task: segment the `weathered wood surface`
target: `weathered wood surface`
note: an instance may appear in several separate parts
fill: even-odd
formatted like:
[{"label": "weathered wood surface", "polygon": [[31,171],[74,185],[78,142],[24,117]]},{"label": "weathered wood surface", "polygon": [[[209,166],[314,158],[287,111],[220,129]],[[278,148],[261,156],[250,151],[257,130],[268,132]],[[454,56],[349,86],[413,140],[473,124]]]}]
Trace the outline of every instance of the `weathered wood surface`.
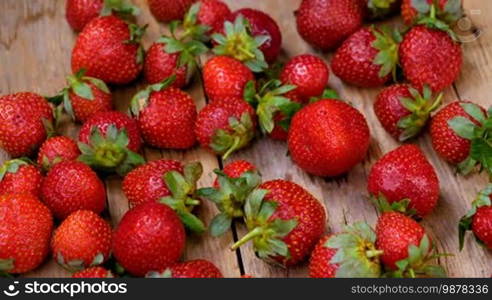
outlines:
[{"label": "weathered wood surface", "polygon": [[[33,91],[45,95],[53,94],[65,85],[64,76],[70,73],[70,53],[76,36],[66,23],[64,13],[65,0],[1,0],[0,5],[0,95],[21,91]],[[260,168],[265,179],[284,178],[298,182],[324,203],[328,214],[327,232],[337,232],[347,223],[363,220],[375,225],[378,214],[367,198],[366,179],[371,166],[382,155],[399,145],[380,126],[373,112],[372,104],[379,89],[361,89],[345,85],[331,73],[329,85],[338,90],[342,98],[351,102],[364,113],[370,126],[372,139],[368,157],[345,176],[333,179],[325,179],[308,175],[293,164],[288,156],[285,143],[272,141],[265,138],[258,140],[249,148],[234,155],[231,159],[244,158],[249,160]],[[492,253],[476,245],[472,238],[468,238],[464,250],[460,253],[457,248],[457,221],[467,211],[474,196],[488,182],[485,174],[463,177],[455,174],[454,168],[438,158],[431,146],[429,136],[425,134],[414,142],[420,145],[438,172],[441,183],[441,198],[436,211],[423,222],[440,251],[456,255],[440,260],[452,277],[488,277],[492,272]],[[490,93],[492,89],[492,32],[492,1],[465,0],[464,5],[479,38],[463,44],[464,62],[462,75],[452,87],[445,91],[445,103],[458,99],[469,99],[487,107],[492,104]],[[218,239],[205,235],[201,237],[189,237],[185,258],[205,258],[215,262],[227,277],[238,277],[242,272],[258,277],[302,277],[307,275],[307,264],[288,270],[268,265],[255,257],[250,246],[243,246],[237,254],[227,249],[232,241],[246,232],[244,226],[236,223],[234,231]],[[278,23],[281,28],[283,37],[283,57],[289,57],[306,52],[315,53],[328,61],[332,55],[317,52],[303,42],[296,30],[293,12],[299,5],[300,0],[227,0],[231,8],[252,7],[267,11]],[[201,186],[209,185],[214,180],[210,172],[222,163],[217,157],[199,148],[184,152],[147,149],[143,150],[147,159],[172,158],[187,161],[201,161],[205,172],[200,182]],[[121,180],[114,176],[105,179],[108,198],[108,218],[114,226],[128,209],[128,203],[120,188]],[[146,48],[166,30],[164,25],[156,22],[149,12],[145,0],[132,0],[143,11],[137,20],[139,24],[150,24],[143,43]],[[140,82],[130,87],[113,87],[115,104],[118,109],[125,110],[132,95],[144,84]],[[44,266],[27,276],[61,277],[70,275],[50,259]],[[187,90],[194,98],[199,109],[206,103],[200,80],[196,80]],[[216,210],[210,203],[205,203],[198,214],[208,223]],[[66,120],[63,124],[63,133],[76,138],[78,127]],[[6,155],[1,153],[0,160],[6,159]]]}]

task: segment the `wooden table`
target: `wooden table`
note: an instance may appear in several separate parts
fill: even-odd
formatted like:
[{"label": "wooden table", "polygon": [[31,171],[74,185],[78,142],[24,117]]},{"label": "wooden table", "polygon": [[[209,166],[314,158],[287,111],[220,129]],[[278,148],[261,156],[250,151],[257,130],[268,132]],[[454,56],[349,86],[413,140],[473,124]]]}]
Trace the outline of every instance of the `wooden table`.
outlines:
[{"label": "wooden table", "polygon": [[[0,0],[0,94],[28,91],[38,92],[43,95],[52,95],[65,85],[65,76],[70,73],[70,53],[76,37],[66,22],[64,14],[65,0]],[[346,223],[363,220],[375,225],[378,214],[373,205],[369,202],[366,187],[366,178],[372,164],[385,153],[397,147],[398,143],[383,130],[373,112],[373,102],[379,89],[361,89],[345,85],[332,74],[329,84],[338,91],[343,99],[350,101],[364,113],[370,126],[372,139],[367,158],[345,176],[333,179],[329,179],[310,176],[295,166],[286,154],[287,150],[285,143],[263,138],[258,140],[249,148],[234,155],[231,160],[241,158],[249,160],[259,167],[265,179],[283,178],[297,182],[308,190],[324,203],[328,216],[326,231],[339,232]],[[441,184],[441,197],[435,212],[424,220],[423,224],[435,242],[440,252],[455,253],[453,257],[443,258],[439,261],[447,270],[450,277],[489,277],[492,272],[492,253],[477,245],[471,236],[467,238],[464,250],[459,253],[457,239],[457,221],[469,208],[475,194],[487,184],[487,176],[475,174],[466,178],[455,174],[455,169],[440,159],[432,149],[429,137],[426,133],[415,141],[424,151],[438,172]],[[487,107],[492,104],[492,1],[464,0],[465,8],[476,29],[481,31],[479,38],[463,44],[464,62],[461,75],[454,85],[445,91],[445,103],[458,99],[469,99]],[[226,277],[238,277],[244,273],[259,277],[307,277],[307,264],[287,270],[271,266],[256,258],[250,246],[244,246],[236,252],[231,252],[227,247],[246,232],[244,226],[236,222],[232,231],[219,238],[213,238],[206,234],[200,237],[189,237],[184,259],[204,258],[213,261],[222,271]],[[298,7],[300,0],[227,0],[231,8],[252,7],[267,11],[278,23],[282,30],[284,58],[303,53],[315,53],[328,61],[332,55],[316,52],[299,37],[292,12]],[[200,186],[209,186],[213,180],[212,170],[224,164],[218,157],[199,148],[184,152],[145,148],[144,153],[147,159],[170,158],[186,161],[202,161],[205,173],[200,182]],[[128,203],[121,190],[121,179],[114,176],[105,179],[108,208],[107,217],[115,226],[128,209]],[[133,0],[141,9],[138,24],[150,24],[143,42],[146,48],[166,30],[165,26],[156,22],[149,12],[145,0]],[[130,98],[144,84],[138,83],[131,86],[113,88],[115,106],[121,110],[126,109]],[[42,267],[26,276],[49,277],[61,277],[70,275],[50,259]],[[200,108],[206,104],[200,80],[196,80],[188,90]],[[199,210],[199,216],[208,222],[217,210],[211,203],[205,203]],[[78,127],[65,120],[63,124],[63,134],[76,137]],[[2,160],[7,158],[3,152]]]}]

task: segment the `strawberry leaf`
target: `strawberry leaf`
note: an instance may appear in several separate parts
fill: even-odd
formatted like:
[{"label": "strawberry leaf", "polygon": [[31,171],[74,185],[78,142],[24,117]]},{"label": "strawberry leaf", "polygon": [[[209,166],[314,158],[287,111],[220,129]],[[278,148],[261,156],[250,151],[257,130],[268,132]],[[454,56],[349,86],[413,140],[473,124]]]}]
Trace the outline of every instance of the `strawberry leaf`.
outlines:
[{"label": "strawberry leaf", "polygon": [[476,127],[476,125],[468,119],[464,117],[460,116],[458,116],[448,121],[448,124],[457,135],[463,138],[470,140],[474,138],[475,136],[474,132]]}]

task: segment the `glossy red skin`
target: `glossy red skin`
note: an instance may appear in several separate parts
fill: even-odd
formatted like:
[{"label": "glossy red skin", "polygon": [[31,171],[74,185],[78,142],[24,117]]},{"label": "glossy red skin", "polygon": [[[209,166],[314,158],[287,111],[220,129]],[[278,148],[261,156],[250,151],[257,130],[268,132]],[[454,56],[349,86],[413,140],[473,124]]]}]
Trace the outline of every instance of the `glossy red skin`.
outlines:
[{"label": "glossy red skin", "polygon": [[372,63],[380,51],[371,45],[376,39],[372,29],[365,27],[360,29],[348,37],[336,51],[331,62],[331,67],[335,75],[345,82],[360,87],[377,87],[383,85],[391,79],[391,72],[383,77],[378,76],[382,66]]},{"label": "glossy red skin", "polygon": [[72,92],[69,93],[69,95],[75,117],[76,120],[80,122],[84,122],[94,115],[99,112],[104,112],[113,110],[112,95],[103,91],[99,89],[93,84],[86,81],[85,83],[89,85],[92,91],[94,98],[91,100],[83,98],[79,96]]},{"label": "glossy red skin", "polygon": [[164,22],[168,22],[174,20],[181,20],[190,7],[197,0],[148,0],[148,4],[151,12],[155,18],[159,21]]},{"label": "glossy red skin", "polygon": [[324,51],[332,50],[336,47],[351,34],[362,26],[364,11],[361,5],[355,1],[351,0],[303,0],[300,5],[299,9],[295,12],[297,25],[297,29],[302,38],[311,45]]},{"label": "glossy red skin", "polygon": [[438,92],[450,86],[457,78],[461,70],[462,62],[462,53],[461,46],[453,41],[449,35],[445,32],[440,30],[432,29],[420,25],[414,27],[406,33],[399,48],[400,63],[405,77],[412,85],[421,90],[425,84],[429,85],[434,92]]},{"label": "glossy red skin", "polygon": [[198,113],[196,124],[195,133],[198,141],[202,147],[209,149],[213,137],[219,129],[230,131],[229,118],[234,117],[239,120],[244,113],[249,113],[250,116],[253,122],[254,128],[256,127],[256,115],[254,109],[247,102],[240,98],[229,98],[231,99],[217,100],[208,104]]},{"label": "glossy red skin", "polygon": [[387,132],[397,140],[404,131],[398,127],[398,122],[405,117],[412,113],[401,104],[401,98],[413,98],[409,90],[410,86],[406,84],[394,84],[383,89],[378,95],[374,104],[374,111],[380,123]]},{"label": "glossy red skin", "polygon": [[179,218],[173,210],[166,205],[153,202],[148,202],[132,209],[125,214],[115,230],[113,237],[113,254],[116,259],[124,268],[128,272],[136,276],[143,276],[151,271],[163,270],[172,265],[180,258],[184,250],[186,237],[184,228]]},{"label": "glossy red skin", "polygon": [[158,92],[152,92],[149,97],[148,103],[146,107],[140,111],[137,120],[142,136],[146,144],[163,149],[186,149],[191,147],[195,144],[196,140],[194,129],[197,115],[197,109],[191,96],[184,91],[171,87]]},{"label": "glossy red skin", "polygon": [[397,269],[395,263],[400,260],[408,258],[408,246],[413,245],[418,246],[425,233],[424,228],[414,220],[397,212],[385,212],[379,218],[376,227],[376,248],[383,251],[383,254],[379,258],[386,268],[393,270]]},{"label": "glossy red skin", "polygon": [[328,83],[329,77],[329,71],[328,67],[324,61],[318,57],[310,54],[301,54],[303,55],[298,55],[290,59],[284,66],[280,75],[280,79],[282,83],[295,85],[297,88],[290,92],[295,97],[289,97],[291,100],[305,103],[309,102],[309,98],[319,96],[322,94]]},{"label": "glossy red skin", "polygon": [[40,197],[41,193],[41,185],[43,178],[40,170],[36,166],[28,164],[30,165],[20,165],[16,173],[6,172],[4,176],[0,181],[0,195],[17,193],[22,194],[28,194],[32,195],[36,197]]},{"label": "glossy red skin", "polygon": [[[251,171],[257,170],[256,166],[255,166],[251,163],[245,160],[237,160],[230,162],[224,166],[223,171],[228,177],[233,178],[238,178],[244,173]],[[218,179],[216,178],[214,182],[214,187],[219,187]]]},{"label": "glossy red skin", "polygon": [[472,230],[477,238],[485,244],[488,249],[492,250],[492,206],[482,206],[477,209],[477,211],[473,217],[472,222]]},{"label": "glossy red skin", "polygon": [[226,98],[235,97],[242,98],[243,96],[245,86],[247,82],[254,79],[253,75],[249,68],[248,68],[238,60],[224,56],[215,56],[208,60],[203,67],[203,78],[205,91],[209,101],[211,102],[217,100]]},{"label": "glossy red skin", "polygon": [[348,104],[339,100],[323,99],[306,106],[294,115],[289,131],[288,146],[291,157],[300,168],[309,173],[318,176],[337,176],[345,173],[365,158],[370,142],[370,134],[368,126],[364,117],[359,111]]},{"label": "glossy red skin", "polygon": [[195,260],[191,260],[176,264],[170,267],[171,273],[171,278],[223,278],[223,276],[219,269],[212,263],[206,260],[200,259]]},{"label": "glossy red skin", "polygon": [[[63,161],[67,161],[76,160],[81,153],[78,148],[77,143],[72,139],[68,137],[64,136],[56,136],[47,139],[41,146],[38,153],[37,161],[38,165],[43,166],[43,161],[47,159],[49,162],[49,167],[51,167],[55,164]],[[55,161],[55,159],[60,161]]]},{"label": "glossy red skin", "polygon": [[72,273],[72,278],[112,278],[114,277],[111,271],[108,270],[102,267],[96,266],[98,267],[91,267],[77,272],[73,274]]},{"label": "glossy red skin", "polygon": [[37,94],[29,92],[21,92],[19,93],[5,95],[0,97],[0,131],[0,147],[4,149],[11,157],[30,156],[43,142],[47,136],[42,120],[45,119],[51,122],[53,121],[53,115],[52,108],[44,98]]},{"label": "glossy red skin", "polygon": [[298,223],[296,227],[287,235],[282,239],[288,246],[290,257],[272,257],[279,263],[287,267],[295,265],[303,261],[311,252],[325,230],[326,218],[325,209],[318,200],[302,187],[293,182],[278,179],[264,182],[258,187],[269,191],[264,198],[264,201],[271,201],[278,204],[275,213],[270,217],[270,221],[277,219],[287,220],[296,219]]},{"label": "glossy red skin", "polygon": [[112,230],[108,223],[94,212],[87,210],[78,210],[68,216],[59,226],[54,232],[51,242],[51,247],[54,259],[57,260],[58,255],[62,255],[65,263],[76,260],[82,260],[84,268],[91,267],[96,255],[103,254],[103,263],[110,257],[112,237]]},{"label": "glossy red skin", "polygon": [[400,201],[404,199],[410,199],[409,208],[416,210],[418,216],[423,217],[432,212],[437,204],[440,192],[439,184],[439,180],[434,169],[418,146],[409,144],[401,146],[387,153],[374,164],[368,176],[368,190],[370,194],[376,197],[381,194],[385,196],[389,203]]},{"label": "glossy red skin", "polygon": [[0,214],[3,226],[0,226],[0,259],[14,259],[14,268],[8,271],[8,273],[24,273],[32,270],[36,268],[43,262],[49,251],[49,243],[53,227],[53,222],[51,213],[48,208],[35,197],[28,194],[8,194],[0,196]]},{"label": "glossy red skin", "polygon": [[[418,14],[418,13],[413,7],[411,3],[412,0],[402,0],[401,9],[401,14],[405,24],[409,26],[413,24],[416,20],[415,20]],[[447,2],[447,0],[439,0],[439,8],[442,10],[445,6]],[[433,0],[427,0],[428,3],[431,4],[433,3]]]},{"label": "glossy red skin", "polygon": [[133,207],[148,202],[154,202],[165,196],[169,196],[170,192],[163,178],[164,174],[170,171],[176,171],[183,174],[183,166],[181,162],[173,160],[161,159],[149,162],[134,169],[127,174],[123,180],[122,185],[122,189],[129,202],[131,207]]},{"label": "glossy red skin", "polygon": [[313,251],[309,263],[309,277],[314,278],[335,278],[338,268],[338,264],[331,264],[330,261],[337,251],[336,249],[329,248],[324,245],[334,235],[324,235],[319,241]]},{"label": "glossy red skin", "polygon": [[158,83],[175,74],[176,78],[175,81],[170,85],[174,87],[180,88],[186,85],[186,74],[187,70],[186,66],[178,67],[178,63],[179,53],[168,53],[164,51],[165,44],[155,42],[148,50],[145,57],[144,70],[145,79],[150,84]]},{"label": "glossy red skin", "polygon": [[88,22],[97,17],[98,17],[103,7],[103,0],[66,0],[66,8],[65,12],[67,21],[74,31],[81,31]]},{"label": "glossy red skin", "polygon": [[129,139],[128,149],[135,152],[139,151],[141,147],[141,140],[140,131],[137,124],[136,120],[121,112],[116,111],[112,111],[108,112],[104,112],[98,113],[85,122],[82,126],[79,133],[79,141],[85,143],[89,143],[89,139],[92,128],[95,127],[102,131],[104,136],[109,125],[114,124],[116,128],[121,130],[123,127],[126,131],[127,135]]},{"label": "glossy red skin", "polygon": [[[456,101],[447,105],[432,117],[430,127],[430,134],[433,147],[436,152],[445,160],[453,164],[458,164],[463,161],[469,156],[471,144],[470,141],[457,135],[452,128],[448,125],[448,121],[458,116],[461,116],[466,118],[478,125],[478,122],[464,111],[460,104],[465,103],[470,101]],[[484,112],[486,111],[482,108]]]},{"label": "glossy red skin", "polygon": [[143,67],[143,63],[137,64],[137,52],[139,45],[135,43],[131,43],[125,42],[130,39],[130,31],[127,23],[115,16],[105,16],[95,18],[87,24],[77,38],[72,53],[71,66],[74,74],[82,68],[87,70],[85,75],[98,78],[107,83],[114,84],[126,84],[136,79]]},{"label": "glossy red skin", "polygon": [[229,19],[231,12],[227,4],[219,0],[201,0],[200,9],[197,16],[198,23],[209,26],[212,32],[220,32],[223,27],[223,24],[225,20]]},{"label": "glossy red skin", "polygon": [[75,161],[67,161],[56,164],[48,173],[42,184],[42,200],[50,209],[55,217],[61,220],[64,219],[74,212],[81,209],[90,210],[98,214],[104,210],[106,199],[106,193],[104,185],[95,172],[88,166],[81,162]]}]

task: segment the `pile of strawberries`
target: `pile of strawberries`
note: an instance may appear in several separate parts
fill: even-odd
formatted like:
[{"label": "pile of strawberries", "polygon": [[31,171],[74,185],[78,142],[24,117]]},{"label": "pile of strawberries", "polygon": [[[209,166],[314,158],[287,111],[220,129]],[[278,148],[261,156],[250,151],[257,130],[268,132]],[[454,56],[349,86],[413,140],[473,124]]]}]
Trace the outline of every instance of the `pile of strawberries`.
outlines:
[{"label": "pile of strawberries", "polygon": [[[323,60],[313,54],[301,54],[280,63],[281,30],[267,13],[247,7],[233,12],[221,0],[147,0],[151,11],[159,21],[168,22],[170,35],[160,37],[146,52],[140,42],[146,30],[133,22],[138,9],[125,0],[67,0],[66,15],[70,27],[79,32],[72,54],[72,75],[67,76],[67,87],[54,96],[45,98],[30,91],[0,96],[0,145],[13,159],[5,162],[0,170],[0,271],[7,275],[29,272],[44,262],[48,254],[76,277],[109,277],[122,274],[153,277],[222,277],[221,271],[208,260],[180,261],[188,234],[201,234],[208,230],[213,237],[226,233],[234,222],[244,221],[249,231],[232,246],[233,251],[250,240],[259,259],[289,268],[310,258],[310,277],[396,277],[445,276],[445,270],[432,263],[439,255],[425,230],[417,221],[434,212],[440,192],[438,175],[419,147],[408,143],[388,152],[373,165],[368,178],[368,194],[381,213],[374,230],[362,221],[348,226],[342,232],[325,235],[326,210],[316,198],[298,184],[282,179],[263,181],[258,168],[245,160],[233,161],[217,171],[213,187],[196,188],[203,171],[200,162],[186,163],[163,159],[147,162],[140,153],[144,144],[159,149],[192,149],[196,144],[226,159],[230,154],[248,146],[259,135],[286,141],[292,161],[309,174],[331,178],[348,172],[366,157],[370,142],[370,129],[363,114],[327,87],[330,70]],[[470,101],[454,101],[433,114],[441,104],[442,92],[458,78],[463,58],[460,43],[452,28],[462,13],[460,0],[303,0],[295,14],[299,35],[316,49],[335,52],[331,62],[331,71],[345,83],[360,87],[384,87],[374,101],[374,111],[384,129],[400,143],[416,137],[429,126],[434,151],[465,175],[479,168],[492,176],[492,109],[487,110]],[[485,247],[492,250],[492,184],[481,192],[459,224],[461,248],[466,230],[470,230]],[[123,178],[122,189],[131,207],[114,229],[100,216],[106,208],[106,191],[100,176],[116,173]],[[128,114],[113,110],[111,88],[134,82],[142,72],[148,85],[133,96]],[[182,89],[199,73],[209,103],[198,112],[193,98]],[[81,125],[78,140],[56,135],[57,121],[64,112]],[[204,201],[212,201],[220,212],[206,225],[192,210]],[[401,11],[406,30],[367,24]]]}]

